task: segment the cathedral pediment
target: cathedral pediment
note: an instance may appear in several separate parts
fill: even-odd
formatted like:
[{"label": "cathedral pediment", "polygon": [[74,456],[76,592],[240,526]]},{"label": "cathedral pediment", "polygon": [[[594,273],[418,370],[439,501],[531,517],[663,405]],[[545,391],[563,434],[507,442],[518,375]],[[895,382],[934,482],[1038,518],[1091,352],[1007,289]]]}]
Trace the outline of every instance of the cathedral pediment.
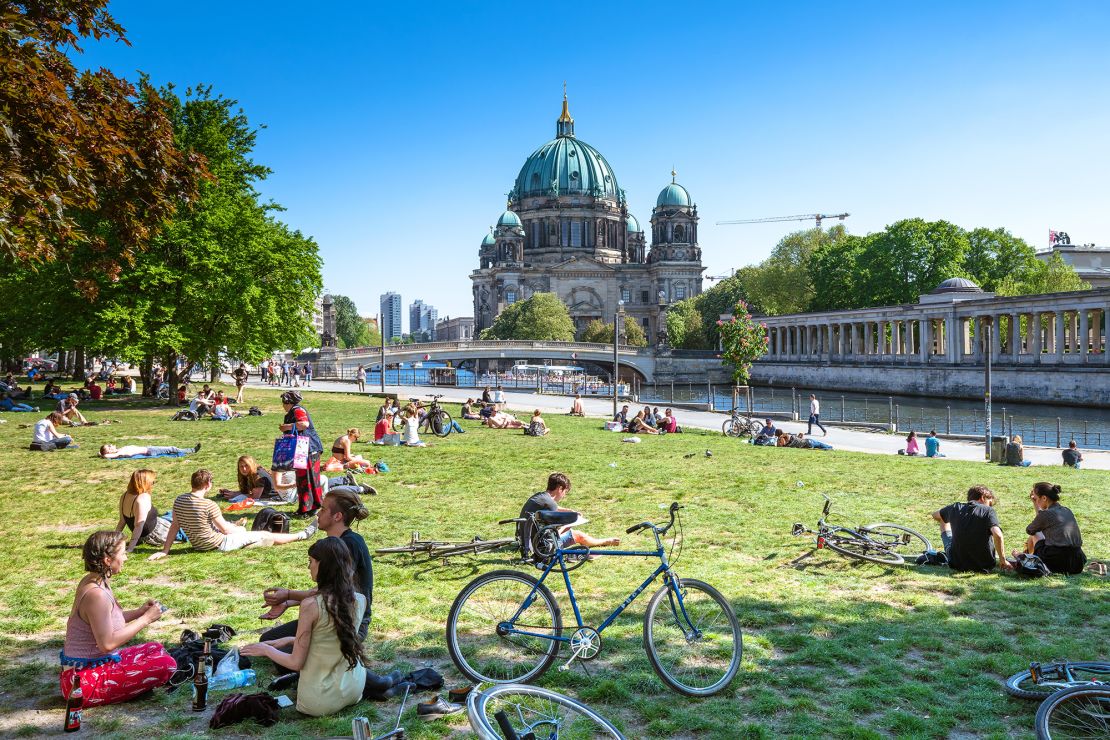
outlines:
[{"label": "cathedral pediment", "polygon": [[564,273],[587,272],[594,272],[601,270],[615,272],[614,267],[599,261],[590,257],[583,257],[575,256],[563,262],[554,264],[549,268],[551,272]]}]

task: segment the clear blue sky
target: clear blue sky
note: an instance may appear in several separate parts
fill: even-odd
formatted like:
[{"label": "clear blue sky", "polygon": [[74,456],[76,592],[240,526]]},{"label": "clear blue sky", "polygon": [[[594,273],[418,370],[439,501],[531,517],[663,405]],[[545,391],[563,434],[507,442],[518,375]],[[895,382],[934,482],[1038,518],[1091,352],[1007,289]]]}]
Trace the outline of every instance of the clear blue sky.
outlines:
[{"label": "clear blue sky", "polygon": [[438,308],[441,316],[471,315],[469,272],[476,267],[479,242],[503,209],[518,170],[530,152],[554,136],[564,79],[578,136],[605,154],[643,225],[673,166],[699,206],[701,243],[708,276],[762,260],[782,235],[806,225],[715,226],[719,220],[847,210],[849,231],[866,234],[901,218],[947,219],[965,227],[1002,226],[1041,248],[1050,228],[1068,231],[1076,242],[1110,244],[1110,54],[1110,2],[615,3],[558,4],[432,3],[176,3],[118,0],[109,6],[133,44],[88,44],[82,63],[132,77],[142,69],[158,83],[207,83],[242,105],[252,122],[265,125],[255,156],[275,171],[261,191],[287,208],[282,218],[320,243],[326,290],[351,296],[365,316],[377,313],[380,293],[400,291],[405,309],[417,297]]}]

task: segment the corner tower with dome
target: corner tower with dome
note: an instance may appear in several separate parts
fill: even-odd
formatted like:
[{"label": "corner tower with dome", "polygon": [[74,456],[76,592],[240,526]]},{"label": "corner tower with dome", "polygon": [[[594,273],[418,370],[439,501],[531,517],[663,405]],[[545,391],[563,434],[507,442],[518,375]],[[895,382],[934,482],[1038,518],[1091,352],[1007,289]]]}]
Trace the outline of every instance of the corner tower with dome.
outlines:
[{"label": "corner tower with dome", "polygon": [[471,273],[476,332],[489,327],[504,308],[537,292],[553,292],[566,304],[579,334],[594,318],[611,323],[621,300],[627,316],[641,325],[651,345],[659,342],[663,312],[670,303],[701,293],[703,266],[697,240],[698,211],[688,191],[673,179],[660,193],[650,218],[651,234],[650,250],[638,219],[629,212],[626,197],[609,162],[596,149],[576,137],[565,94],[562,111],[557,121],[555,138],[535,150],[525,161],[509,194],[508,207],[479,245],[479,267]]}]

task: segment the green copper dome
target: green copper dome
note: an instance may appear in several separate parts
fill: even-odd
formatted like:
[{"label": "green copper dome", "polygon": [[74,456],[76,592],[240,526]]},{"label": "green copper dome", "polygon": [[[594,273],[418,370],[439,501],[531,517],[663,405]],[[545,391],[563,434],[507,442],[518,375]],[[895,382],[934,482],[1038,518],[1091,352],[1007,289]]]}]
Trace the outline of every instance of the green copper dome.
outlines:
[{"label": "green copper dome", "polygon": [[481,246],[491,246],[495,245],[496,241],[492,234],[487,233],[481,243]]},{"label": "green copper dome", "polygon": [[560,136],[542,146],[530,155],[522,167],[516,180],[514,196],[518,198],[533,196],[556,195],[573,194],[619,199],[619,189],[615,175],[610,165],[596,149],[572,136]]},{"label": "green copper dome", "polygon": [[676,183],[673,182],[665,187],[660,193],[657,199],[657,206],[674,206],[689,207],[693,203],[687,190]]},{"label": "green copper dome", "polygon": [[637,219],[633,215],[629,214],[626,220],[626,228],[628,232],[633,233],[642,231]]},{"label": "green copper dome", "polygon": [[504,226],[522,228],[522,223],[519,217],[513,211],[506,210],[500,217],[497,222],[497,226]]}]

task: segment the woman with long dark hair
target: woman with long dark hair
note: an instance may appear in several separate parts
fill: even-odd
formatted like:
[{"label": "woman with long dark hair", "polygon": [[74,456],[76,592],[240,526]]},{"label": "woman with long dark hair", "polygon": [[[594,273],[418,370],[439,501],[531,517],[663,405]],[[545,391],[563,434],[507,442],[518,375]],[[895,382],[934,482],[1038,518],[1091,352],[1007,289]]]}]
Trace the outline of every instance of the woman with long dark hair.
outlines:
[{"label": "woman with long dark hair", "polygon": [[281,402],[286,413],[283,422],[279,427],[285,433],[305,434],[309,439],[308,465],[306,469],[295,470],[298,496],[298,508],[294,516],[300,518],[308,518],[314,515],[322,504],[322,490],[320,482],[320,458],[323,451],[323,446],[307,411],[301,404],[303,398],[299,392],[291,390],[282,393]]},{"label": "woman with long dark hair", "polygon": [[64,646],[60,656],[63,669],[60,676],[61,693],[67,699],[74,686],[75,678],[79,678],[85,707],[125,701],[165,684],[177,667],[173,659],[158,642],[123,647],[147,626],[161,617],[162,607],[152,599],[136,609],[123,610],[111,588],[110,579],[119,573],[127,559],[127,541],[119,531],[99,531],[91,535],[84,544],[82,553],[86,574],[78,584],[72,609],[67,622]]},{"label": "woman with long dark hair", "polygon": [[1087,559],[1082,549],[1082,537],[1073,512],[1059,503],[1061,486],[1046,482],[1037,482],[1029,495],[1036,513],[1034,520],[1025,528],[1028,535],[1025,552],[1037,555],[1054,574],[1077,574],[1082,572]]},{"label": "woman with long dark hair", "polygon": [[[287,670],[300,672],[297,695],[297,710],[311,716],[322,716],[338,712],[360,701],[368,689],[373,693],[388,689],[400,676],[378,677],[365,669],[366,658],[358,634],[358,628],[366,608],[366,598],[355,590],[352,563],[347,545],[335,536],[317,540],[309,549],[309,570],[317,585],[317,595],[301,602],[296,636],[247,645],[241,651],[244,655],[266,657]],[[292,647],[292,653],[286,653],[282,649]]]}]

